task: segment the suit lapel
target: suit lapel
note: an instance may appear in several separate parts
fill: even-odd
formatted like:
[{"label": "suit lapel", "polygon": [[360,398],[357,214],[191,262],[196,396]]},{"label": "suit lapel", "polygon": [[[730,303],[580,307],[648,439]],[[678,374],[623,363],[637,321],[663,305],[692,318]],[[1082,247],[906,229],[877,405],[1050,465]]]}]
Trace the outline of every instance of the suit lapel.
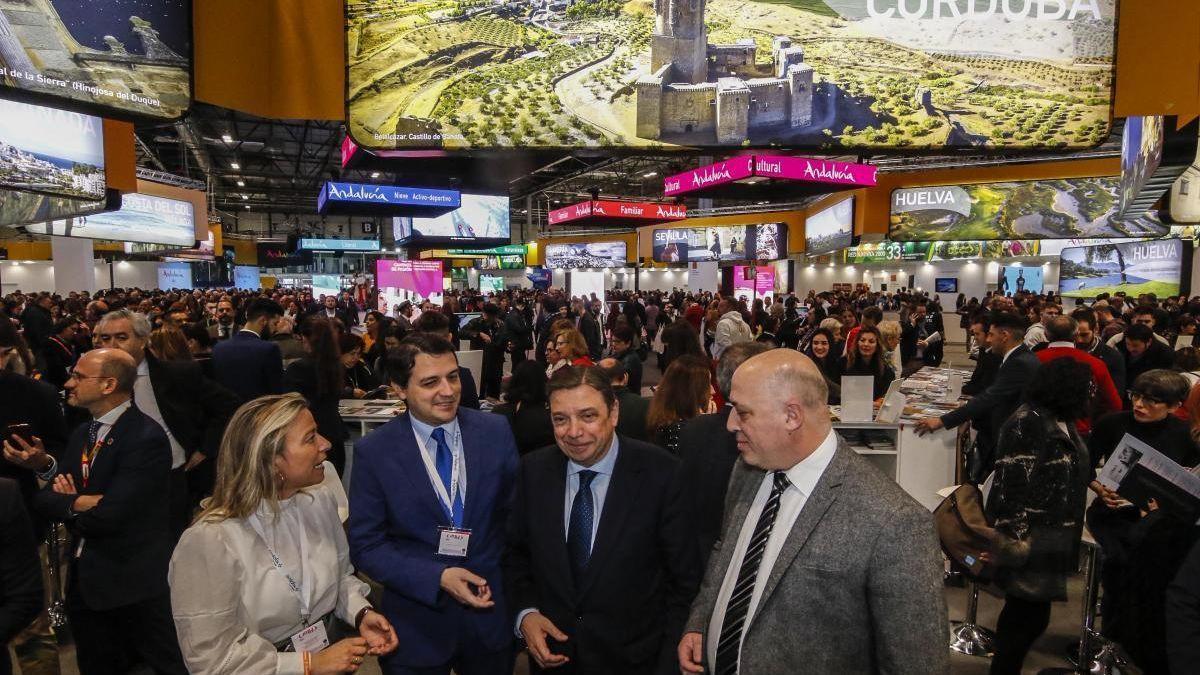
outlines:
[{"label": "suit lapel", "polygon": [[[586,593],[598,575],[599,570],[611,557],[611,551],[619,545],[619,539],[624,524],[631,512],[635,510],[640,494],[639,486],[642,467],[637,456],[626,447],[620,450],[606,494],[591,556],[589,560],[583,582],[577,590],[580,598]],[[566,551],[565,534],[563,551]]]},{"label": "suit lapel", "polygon": [[758,605],[759,608],[763,607],[787,570],[806,544],[815,528],[835,501],[849,461],[849,450],[839,438],[838,445],[833,458],[806,501],[790,531],[771,570]]},{"label": "suit lapel", "polygon": [[487,473],[482,465],[486,457],[484,449],[477,442],[483,439],[477,439],[469,419],[460,413],[458,419],[466,472],[467,484],[467,489],[464,507],[464,527],[469,527],[468,523],[474,523],[478,513],[478,504],[483,500],[471,497],[481,495],[480,487],[483,476]]},{"label": "suit lapel", "polygon": [[564,524],[563,513],[566,496],[566,480],[567,464],[565,456],[560,452],[555,452],[553,457],[539,466],[540,471],[531,477],[535,484],[525,486],[525,490],[531,495],[531,503],[534,507],[535,518],[549,518],[549,542],[546,548],[549,554],[547,577],[551,582],[556,580],[562,583],[563,597],[570,597],[574,587],[566,546],[566,532]]},{"label": "suit lapel", "polygon": [[397,458],[403,468],[403,472],[410,482],[413,494],[418,501],[435,515],[437,523],[448,526],[450,522],[429,479],[425,464],[420,455],[421,450],[416,438],[409,414],[405,413],[400,419],[402,423],[396,428],[398,449]]}]

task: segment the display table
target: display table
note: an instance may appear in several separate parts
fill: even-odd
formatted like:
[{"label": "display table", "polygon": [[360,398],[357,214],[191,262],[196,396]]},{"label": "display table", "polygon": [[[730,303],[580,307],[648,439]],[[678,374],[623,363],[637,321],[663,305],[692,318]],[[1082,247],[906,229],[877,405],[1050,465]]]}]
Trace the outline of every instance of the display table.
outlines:
[{"label": "display table", "polygon": [[830,407],[834,428],[853,449],[894,480],[920,503],[931,511],[942,501],[937,491],[956,483],[959,441],[961,430],[940,430],[920,437],[915,431],[915,423],[922,418],[941,415],[956,407],[958,403],[945,403],[940,400],[947,387],[947,380],[952,373],[961,374],[965,380],[970,374],[960,370],[925,367],[902,382],[899,389],[906,395],[906,404],[898,421],[894,423],[841,421],[839,405]]},{"label": "display table", "polygon": [[366,435],[372,428],[383,424],[405,411],[406,407],[403,401],[383,399],[377,400],[348,399],[339,401],[339,415],[346,424],[359,423],[359,437]]}]

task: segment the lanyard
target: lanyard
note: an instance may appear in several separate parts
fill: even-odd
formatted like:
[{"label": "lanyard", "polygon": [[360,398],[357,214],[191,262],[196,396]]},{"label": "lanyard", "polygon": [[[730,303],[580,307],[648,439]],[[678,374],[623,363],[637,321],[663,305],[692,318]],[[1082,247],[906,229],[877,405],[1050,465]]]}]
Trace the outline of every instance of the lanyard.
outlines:
[{"label": "lanyard", "polygon": [[[300,604],[303,623],[308,628],[311,616],[311,607],[312,599],[296,581],[292,575],[285,570],[282,561],[268,541],[260,519],[257,513],[253,513],[246,519],[259,537],[269,554],[274,568],[285,577],[289,587],[296,595]],[[301,522],[299,529],[299,555],[302,568],[306,559],[307,539],[305,528]],[[312,573],[303,575],[303,581],[312,586]]]},{"label": "lanyard", "polygon": [[[460,488],[461,463],[461,453],[451,450],[452,458],[451,485],[451,491],[448,495],[435,464],[428,451],[426,443],[414,428],[414,436],[419,448],[421,457],[430,476],[434,478],[432,482],[435,492],[444,511],[455,528],[462,528],[464,506],[456,511],[453,507]],[[446,445],[450,445],[448,438]],[[465,495],[461,500],[465,502]]]},{"label": "lanyard", "polygon": [[81,453],[81,474],[83,487],[87,488],[90,477],[91,467],[104,443],[103,439],[97,439],[89,451],[86,445]]}]

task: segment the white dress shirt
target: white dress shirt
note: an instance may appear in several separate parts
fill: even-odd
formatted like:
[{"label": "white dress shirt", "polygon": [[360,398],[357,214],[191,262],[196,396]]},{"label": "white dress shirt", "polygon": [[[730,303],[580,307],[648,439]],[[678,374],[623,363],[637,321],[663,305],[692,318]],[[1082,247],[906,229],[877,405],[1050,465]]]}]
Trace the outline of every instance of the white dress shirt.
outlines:
[{"label": "white dress shirt", "polygon": [[170,445],[172,457],[171,469],[177,469],[186,462],[186,454],[184,449],[171,433],[162,416],[154,391],[149,372],[147,360],[143,360],[138,366],[138,376],[134,390],[134,403],[140,411],[158,423],[166,435]]},{"label": "white dress shirt", "polygon": [[417,444],[423,455],[423,459],[431,485],[436,495],[443,484],[436,468],[437,444],[432,439],[432,434],[435,428],[443,428],[445,436],[445,440],[459,468],[457,479],[457,489],[462,498],[464,511],[467,497],[467,484],[465,460],[462,443],[461,431],[457,418],[448,423],[435,427],[419,420],[410,414],[410,418]]},{"label": "white dress shirt", "polygon": [[[791,484],[781,495],[779,511],[764,550],[763,560],[757,574],[742,633],[743,640],[753,618],[771,572],[795,522],[824,472],[833,458],[838,444],[836,433],[832,429],[814,452],[785,472]],[[766,472],[741,528],[734,552],[720,589],[708,629],[706,647],[709,664],[715,664],[718,644],[727,607],[737,581],[738,574],[760,515],[770,496],[774,480],[773,472]]]},{"label": "white dress shirt", "polygon": [[[353,575],[346,538],[338,512],[337,496],[324,483],[305,490],[280,503],[277,517],[265,503],[252,518],[196,523],[185,532],[173,554],[169,570],[173,614],[180,646],[189,671],[194,674],[213,673],[272,673],[278,675],[304,675],[302,656],[295,652],[277,653],[274,645],[287,640],[304,628],[302,606],[307,603],[312,624],[330,612],[352,626],[359,611],[368,606],[369,586]],[[274,567],[268,545],[283,565],[283,570]],[[292,591],[285,574],[293,578],[301,592]],[[250,519],[256,517],[264,536],[259,535]],[[331,464],[325,463],[326,476],[334,472]]]}]

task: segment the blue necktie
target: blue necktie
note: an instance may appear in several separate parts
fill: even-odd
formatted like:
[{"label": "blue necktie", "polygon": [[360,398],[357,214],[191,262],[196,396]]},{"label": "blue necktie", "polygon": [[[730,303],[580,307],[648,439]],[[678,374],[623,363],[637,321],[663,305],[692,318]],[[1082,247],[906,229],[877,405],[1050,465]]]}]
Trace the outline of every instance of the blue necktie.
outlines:
[{"label": "blue necktie", "polygon": [[439,477],[448,495],[454,495],[452,510],[448,514],[454,527],[458,528],[462,527],[464,510],[461,490],[456,494],[452,489],[453,465],[453,455],[446,441],[444,428],[438,427],[432,431],[431,438],[436,444],[436,466]]},{"label": "blue necktie", "polygon": [[87,449],[89,453],[94,449],[98,439],[98,433],[101,427],[101,422],[93,420],[89,425],[88,434],[88,445]]},{"label": "blue necktie", "polygon": [[593,497],[590,485],[597,473],[591,470],[579,471],[579,488],[573,500],[569,520],[569,528],[567,538],[568,553],[573,575],[577,582],[581,579],[590,557],[592,542],[592,534],[594,511]]}]

